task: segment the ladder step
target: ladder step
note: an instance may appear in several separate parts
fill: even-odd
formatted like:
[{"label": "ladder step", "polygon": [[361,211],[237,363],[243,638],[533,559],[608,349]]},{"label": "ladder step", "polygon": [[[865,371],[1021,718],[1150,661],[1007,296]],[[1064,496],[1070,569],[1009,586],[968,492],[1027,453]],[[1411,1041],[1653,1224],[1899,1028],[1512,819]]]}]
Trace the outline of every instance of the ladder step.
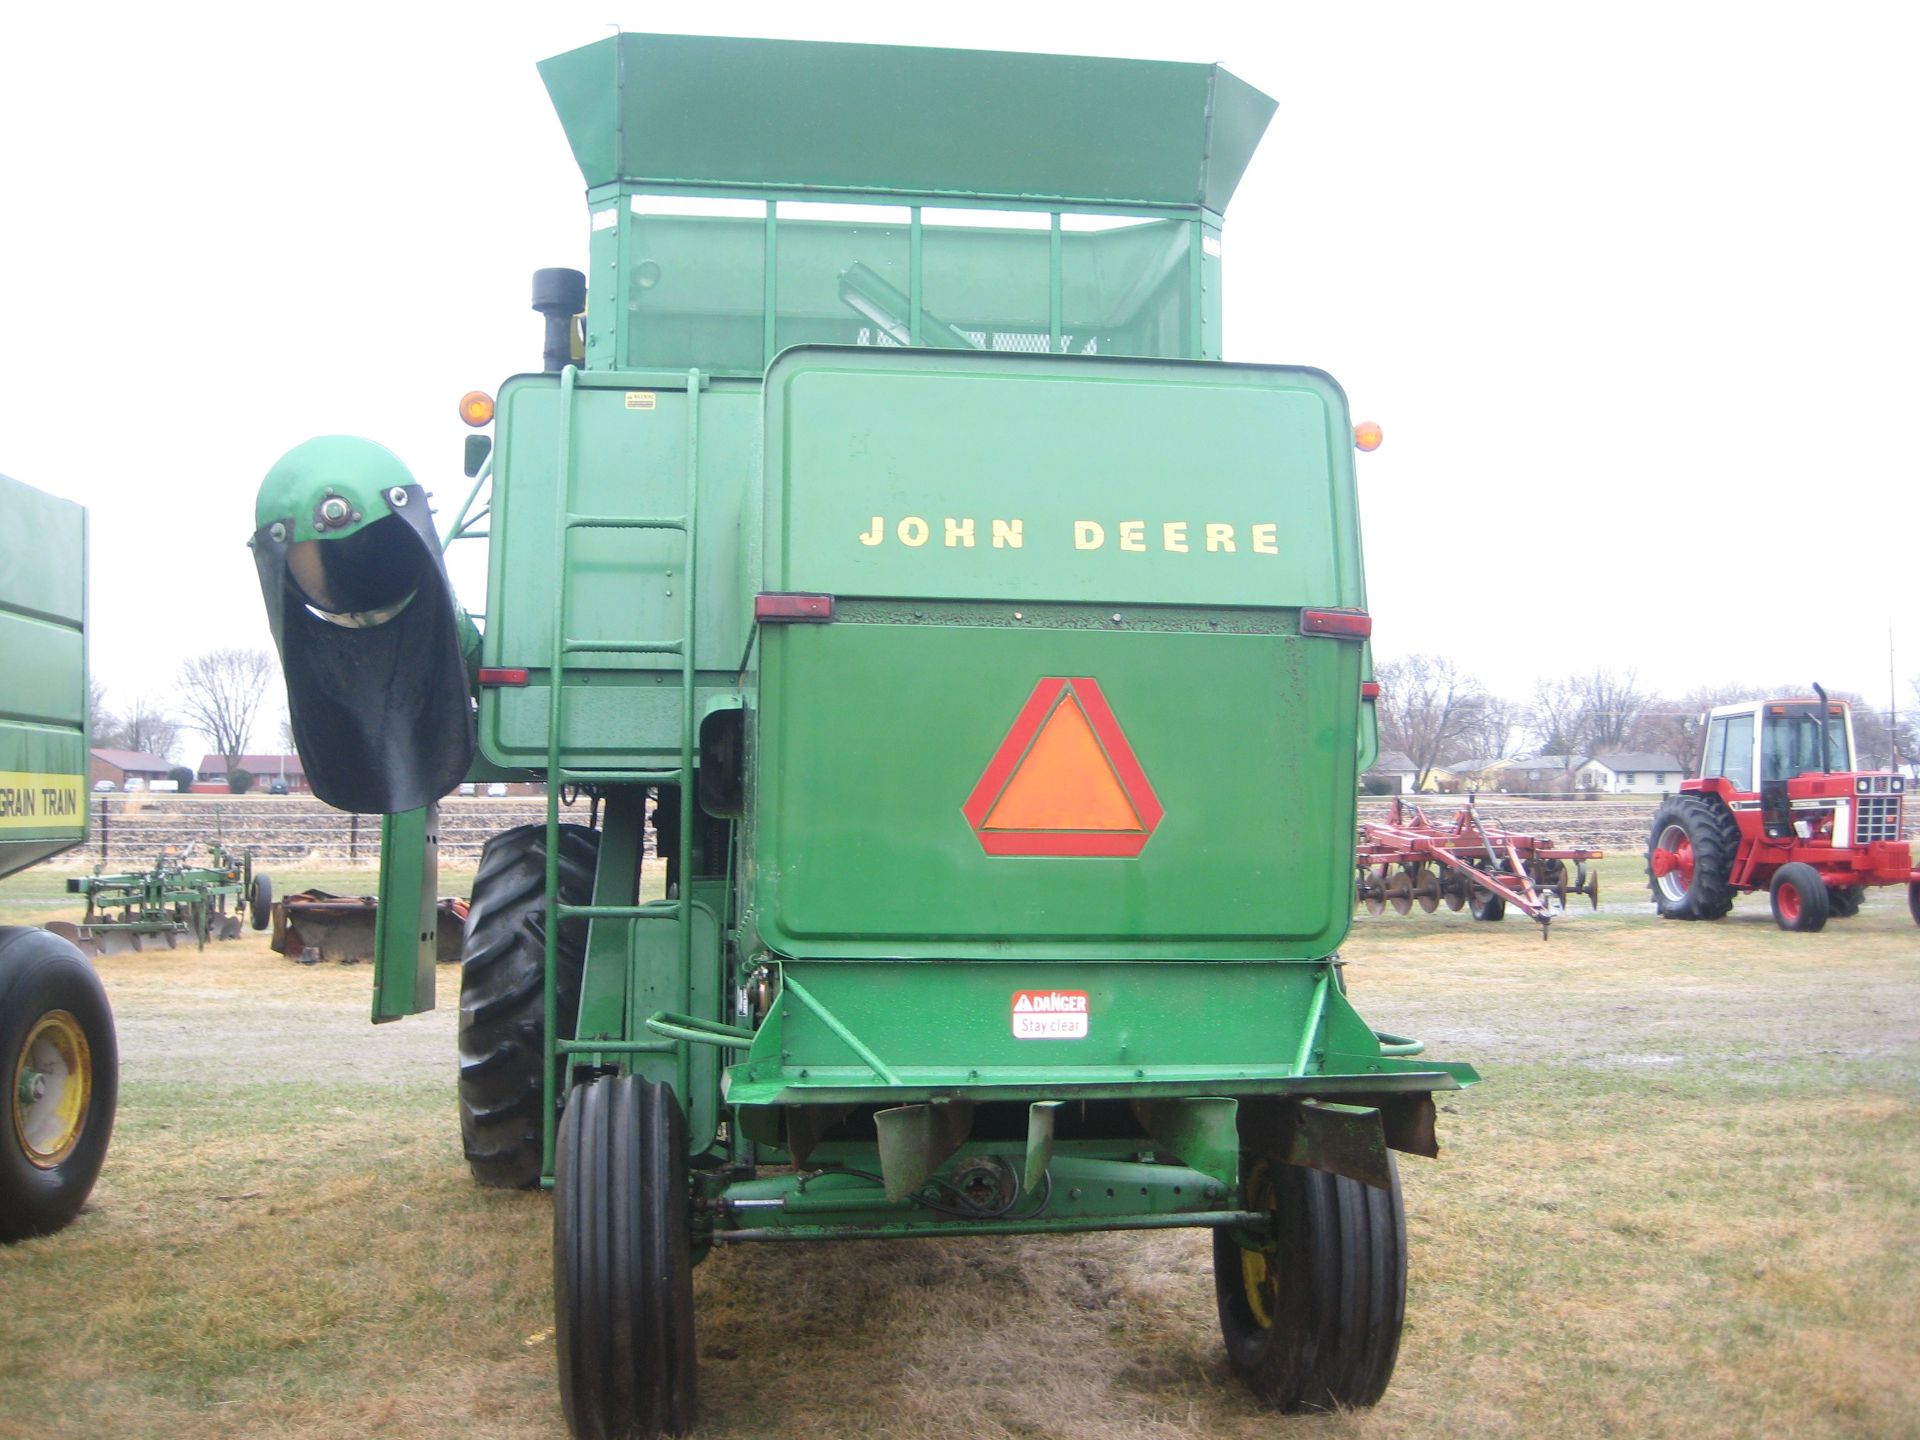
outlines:
[{"label": "ladder step", "polygon": [[664,769],[595,770],[563,768],[557,772],[558,784],[680,784],[684,778],[684,771],[675,767]]},{"label": "ladder step", "polygon": [[684,640],[679,639],[664,641],[624,641],[568,638],[563,641],[562,650],[564,654],[595,653],[642,655],[682,655],[685,650]]},{"label": "ladder step", "polygon": [[613,529],[686,531],[687,527],[686,516],[665,516],[643,517],[574,513],[566,517],[565,523],[568,529]]},{"label": "ladder step", "polygon": [[676,900],[639,905],[561,905],[558,910],[562,919],[577,918],[617,920],[679,920],[682,903]]}]

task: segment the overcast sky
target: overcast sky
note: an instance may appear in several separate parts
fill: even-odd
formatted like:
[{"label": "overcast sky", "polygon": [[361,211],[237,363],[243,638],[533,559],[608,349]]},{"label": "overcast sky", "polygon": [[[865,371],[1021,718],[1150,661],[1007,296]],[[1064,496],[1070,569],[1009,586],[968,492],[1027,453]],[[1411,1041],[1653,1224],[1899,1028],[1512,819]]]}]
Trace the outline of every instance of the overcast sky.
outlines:
[{"label": "overcast sky", "polygon": [[447,508],[463,495],[457,397],[539,364],[540,322],[526,307],[534,267],[584,264],[583,189],[533,62],[623,28],[1090,53],[1223,63],[1282,107],[1226,216],[1226,358],[1325,367],[1387,439],[1359,468],[1377,653],[1446,652],[1498,690],[1523,699],[1536,679],[1612,666],[1672,693],[1719,682],[1823,681],[1886,701],[1891,625],[1903,708],[1920,667],[1917,464],[1907,431],[1920,385],[1914,11],[1898,6],[1059,5],[730,4],[680,27],[678,11],[549,1],[538,12],[484,6],[8,6],[0,40],[0,471],[89,505],[93,518],[93,669],[114,704],[169,691],[182,656],[220,644],[270,644],[245,543],[257,481],[284,449],[314,433],[362,432],[394,448]]}]

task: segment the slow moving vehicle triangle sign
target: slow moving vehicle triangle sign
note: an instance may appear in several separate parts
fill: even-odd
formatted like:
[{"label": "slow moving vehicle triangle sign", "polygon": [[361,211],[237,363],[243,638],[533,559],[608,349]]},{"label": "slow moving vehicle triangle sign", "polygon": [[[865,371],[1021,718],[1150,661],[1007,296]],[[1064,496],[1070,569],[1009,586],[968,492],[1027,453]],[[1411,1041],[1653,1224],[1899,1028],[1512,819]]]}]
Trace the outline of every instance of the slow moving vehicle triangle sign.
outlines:
[{"label": "slow moving vehicle triangle sign", "polygon": [[1093,856],[1130,857],[1139,855],[1163,815],[1163,809],[1096,680],[1089,677],[1047,677],[1038,682],[962,808],[987,854],[1003,856]]}]

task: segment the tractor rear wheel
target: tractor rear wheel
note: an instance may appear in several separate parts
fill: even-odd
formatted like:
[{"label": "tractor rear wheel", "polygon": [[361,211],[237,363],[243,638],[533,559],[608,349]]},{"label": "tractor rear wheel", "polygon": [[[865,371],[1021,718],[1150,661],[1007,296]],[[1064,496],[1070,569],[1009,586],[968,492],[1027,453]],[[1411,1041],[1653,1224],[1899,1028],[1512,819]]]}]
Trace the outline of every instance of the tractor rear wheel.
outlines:
[{"label": "tractor rear wheel", "polygon": [[1269,1213],[1272,1233],[1258,1241],[1228,1229],[1215,1230],[1214,1268],[1220,1325],[1232,1365],[1263,1403],[1286,1412],[1372,1405],[1383,1395],[1395,1365],[1405,1313],[1406,1239],[1404,1211],[1397,1172],[1388,1156],[1393,1185],[1384,1191],[1326,1172],[1250,1157],[1246,1178],[1247,1208]]},{"label": "tractor rear wheel", "polygon": [[[486,1187],[527,1188],[539,1184],[543,1161],[545,904],[546,826],[538,823],[503,831],[487,841],[474,879],[463,947],[459,1023],[461,1127],[465,1153],[475,1180]],[[560,826],[559,900],[566,904],[586,904],[590,899],[600,837],[585,826]],[[577,1015],[587,922],[572,919],[562,924],[557,937],[557,1009],[559,1038],[570,1038]]]},{"label": "tractor rear wheel", "polygon": [[1775,873],[1770,886],[1772,913],[1780,928],[1787,931],[1816,932],[1823,928],[1829,916],[1829,903],[1827,887],[1819,872],[1810,865],[1800,862],[1793,862],[1783,866]]},{"label": "tractor rear wheel", "polygon": [[574,1088],[563,1113],[557,1149],[554,1200],[555,1328],[563,1409],[576,1437],[650,1437],[682,1434],[692,1427],[697,1409],[690,1238],[690,1201],[684,1119],[672,1087],[631,1075],[601,1077]]},{"label": "tractor rear wheel", "polygon": [[1845,919],[1857,916],[1863,904],[1864,888],[1856,886],[1828,886],[1829,909],[1831,917]]},{"label": "tractor rear wheel", "polygon": [[68,940],[36,927],[0,927],[0,1083],[8,1087],[0,1116],[0,1243],[58,1231],[73,1219],[91,1191],[105,1157],[114,1122],[117,1093],[117,1043],[111,1012],[101,983],[89,962]]},{"label": "tractor rear wheel", "polygon": [[1718,799],[1684,793],[1664,800],[1656,811],[1650,834],[1648,872],[1653,901],[1663,919],[1712,920],[1723,918],[1731,909],[1735,893],[1730,879],[1739,841],[1738,825]]}]

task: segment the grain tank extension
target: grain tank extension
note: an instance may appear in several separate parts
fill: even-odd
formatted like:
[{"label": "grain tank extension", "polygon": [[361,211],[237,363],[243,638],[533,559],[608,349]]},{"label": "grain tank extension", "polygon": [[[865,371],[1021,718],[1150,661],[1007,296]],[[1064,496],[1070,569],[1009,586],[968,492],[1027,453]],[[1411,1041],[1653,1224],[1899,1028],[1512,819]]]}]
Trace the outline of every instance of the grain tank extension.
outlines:
[{"label": "grain tank extension", "polygon": [[[1404,1303],[1405,1230],[1393,1150],[1435,1155],[1433,1095],[1477,1078],[1363,1022],[1348,1001],[1337,949],[1349,925],[1357,765],[1373,747],[1351,420],[1339,386],[1315,369],[1220,362],[1223,211],[1275,107],[1217,66],[623,34],[540,66],[588,187],[588,267],[536,276],[548,366],[499,387],[490,439],[468,447],[479,490],[450,514],[444,544],[488,532],[488,594],[478,623],[454,607],[422,487],[372,442],[330,436],[296,448],[262,487],[253,542],[307,774],[329,802],[386,815],[375,1019],[431,1007],[434,802],[463,778],[546,780],[548,821],[494,837],[476,877],[462,969],[460,1106],[468,1159],[482,1184],[554,1187],[556,1323],[563,1403],[576,1434],[680,1433],[695,1414],[690,1267],[718,1245],[822,1239],[1199,1227],[1213,1230],[1220,1319],[1235,1368],[1278,1409],[1372,1403],[1393,1371]],[[662,858],[664,899],[640,898],[646,825]],[[595,797],[593,827],[561,823],[561,789]]]}]

